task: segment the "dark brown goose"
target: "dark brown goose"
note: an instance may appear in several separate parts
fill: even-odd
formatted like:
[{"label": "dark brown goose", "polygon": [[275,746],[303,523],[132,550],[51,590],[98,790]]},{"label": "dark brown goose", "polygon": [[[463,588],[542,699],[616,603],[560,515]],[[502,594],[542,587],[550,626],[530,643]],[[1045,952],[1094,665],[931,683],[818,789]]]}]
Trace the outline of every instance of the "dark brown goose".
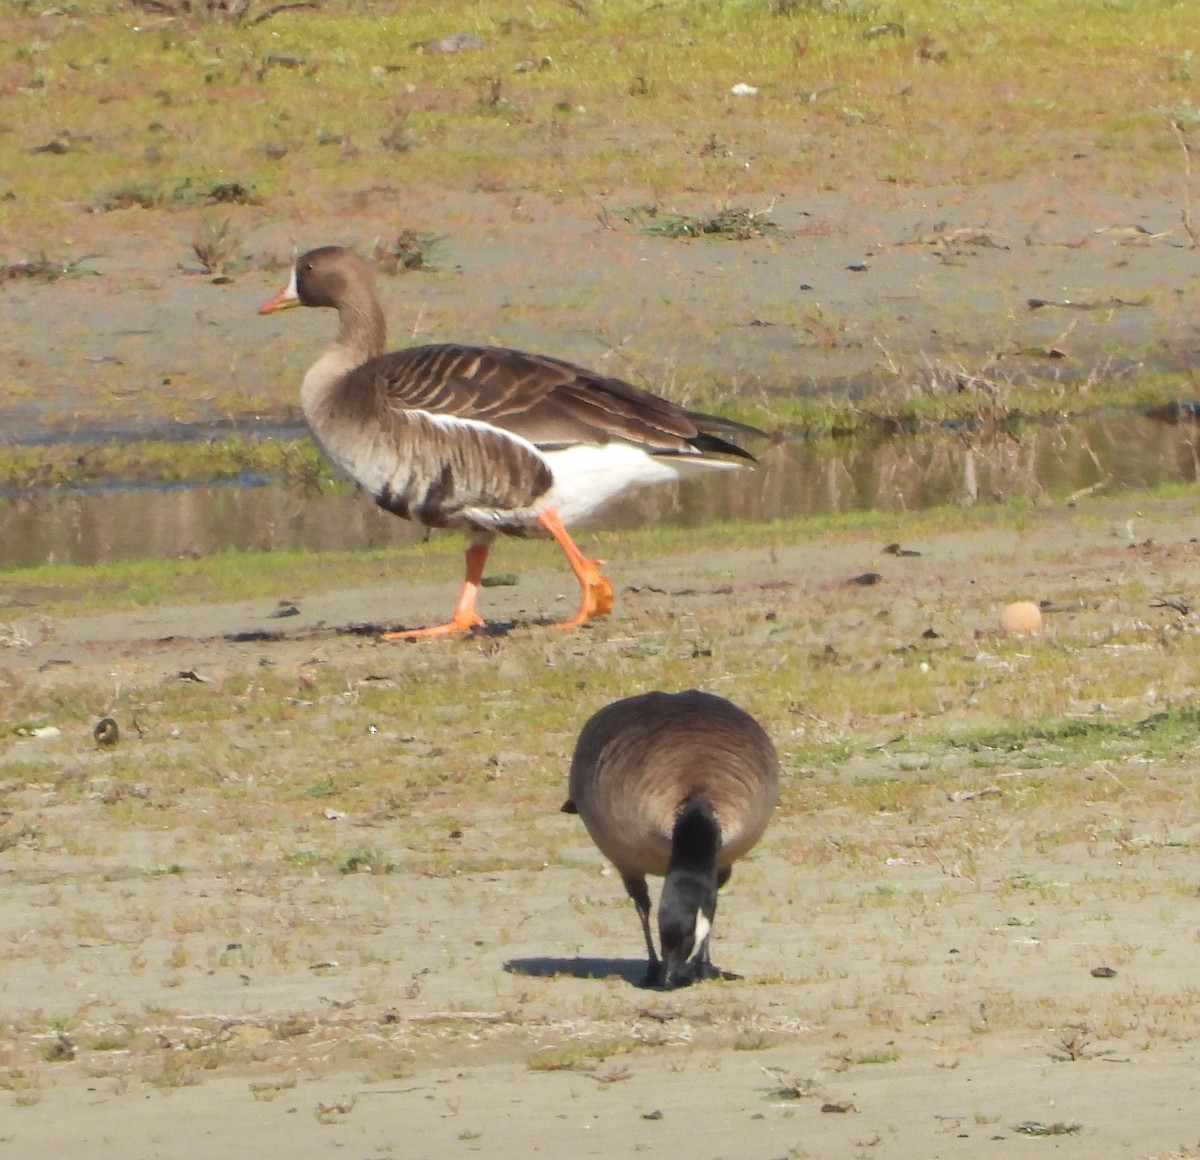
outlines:
[{"label": "dark brown goose", "polygon": [[[753,717],[724,698],[693,690],[674,694],[652,692],[613,702],[595,714],[585,725],[577,741],[569,774],[569,796],[562,811],[579,814],[600,851],[614,864],[637,908],[649,957],[646,984],[670,987],[720,974],[711,962],[708,944],[720,887],[729,880],[733,863],[747,853],[762,836],[779,796],[779,762],[771,739]],[[656,953],[650,925],[651,906],[646,879],[648,874],[665,876],[658,916],[662,961]]]},{"label": "dark brown goose", "polygon": [[386,327],[370,267],[356,253],[339,247],[319,247],[297,258],[288,285],[259,309],[264,314],[295,305],[336,308],[340,322],[335,342],[305,375],[301,391],[302,409],[316,441],[332,463],[364,488],[388,511],[429,527],[465,530],[469,536],[465,580],[451,620],[440,626],[386,634],[385,640],[465,632],[483,624],[474,608],[489,547],[497,534],[552,537],[559,544],[582,588],[579,611],[561,627],[572,628],[610,611],[614,594],[597,561],[584,557],[567,533],[566,526],[594,512],[627,488],[676,479],[688,467],[733,467],[754,457],[724,436],[762,435],[746,425],[686,410],[629,384],[553,358],[500,348],[442,344],[385,353]]}]

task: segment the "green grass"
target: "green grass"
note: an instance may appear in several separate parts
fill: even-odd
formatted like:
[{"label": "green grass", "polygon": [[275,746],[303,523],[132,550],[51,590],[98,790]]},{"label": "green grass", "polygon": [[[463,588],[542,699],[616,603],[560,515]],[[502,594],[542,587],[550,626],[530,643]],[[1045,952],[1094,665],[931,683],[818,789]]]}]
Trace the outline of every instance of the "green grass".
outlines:
[{"label": "green grass", "polygon": [[164,604],[198,604],[213,601],[260,599],[275,601],[284,593],[297,597],[326,589],[330,583],[354,585],[384,581],[453,580],[461,571],[461,546],[446,538],[435,544],[415,545],[401,553],[393,549],[323,553],[296,551],[263,553],[230,551],[195,559],[139,559],[85,566],[51,564],[0,574],[0,581],[8,593],[35,600],[41,613],[48,616],[94,613]]},{"label": "green grass", "polygon": [[25,491],[65,489],[116,483],[174,483],[237,480],[248,476],[283,480],[301,485],[326,486],[333,484],[330,469],[310,439],[288,440],[232,435],[188,442],[151,440],[93,443],[58,443],[46,445],[13,445],[0,448],[0,485]]},{"label": "green grass", "polygon": [[[47,722],[84,736],[99,715],[110,712],[122,719],[122,743],[104,754],[102,786],[64,775],[57,793],[99,798],[114,819],[182,825],[195,796],[237,804],[229,819],[236,831],[249,818],[271,830],[324,807],[393,819],[422,803],[424,813],[407,821],[407,854],[348,829],[297,846],[291,857],[314,858],[346,873],[392,874],[400,867],[536,867],[541,857],[518,847],[486,855],[449,834],[462,828],[463,810],[500,807],[514,791],[510,774],[521,764],[523,793],[545,806],[560,790],[563,738],[578,726],[579,707],[613,688],[678,687],[746,679],[744,696],[774,724],[786,754],[788,809],[809,813],[837,810],[918,818],[938,809],[947,787],[975,791],[1000,779],[1005,799],[1043,807],[1075,795],[1084,776],[1091,800],[1117,802],[1181,789],[1152,779],[1155,766],[1190,761],[1200,743],[1191,696],[1200,682],[1200,665],[1190,649],[1153,625],[1131,624],[1097,643],[1085,617],[1074,631],[1040,642],[998,640],[979,645],[955,630],[958,613],[930,608],[947,639],[909,650],[883,619],[846,634],[823,626],[827,616],[844,616],[838,592],[812,592],[765,626],[758,605],[727,612],[720,630],[701,634],[715,647],[697,649],[695,626],[651,610],[633,614],[630,639],[589,638],[586,649],[570,638],[533,631],[508,638],[499,664],[479,647],[366,649],[354,659],[309,668],[316,683],[301,692],[293,667],[259,667],[253,656],[212,685],[167,679],[155,668],[123,676],[119,692],[61,673],[50,690],[39,685],[16,690],[7,698],[0,733],[11,736]],[[65,580],[102,602],[105,591],[135,587],[157,601],[187,594],[210,602],[289,580],[289,591],[363,579],[371,566],[405,582],[397,553],[345,553],[34,569],[29,577],[45,589]],[[276,754],[269,737],[316,730],[337,748],[314,774],[294,771],[287,746]],[[498,741],[511,714],[538,703],[540,731]],[[460,689],[471,688],[480,731],[462,735]],[[34,751],[8,770],[23,783],[47,776]],[[754,532],[717,528],[712,549],[750,542]],[[813,660],[833,633],[839,660],[824,665]],[[624,543],[650,550],[650,535],[635,534]],[[1117,779],[1096,774],[1115,761],[1123,766]],[[1104,589],[1080,586],[1084,605]],[[1158,703],[1148,711],[1142,696],[1152,686]],[[1093,688],[1113,708],[1094,710]],[[951,727],[942,724],[948,704],[956,706]],[[163,745],[170,745],[171,761],[159,766]],[[402,714],[397,718],[397,688],[404,690]],[[990,798],[971,806],[987,816]]]},{"label": "green grass", "polygon": [[[376,184],[402,141],[406,185],[432,188],[477,185],[589,197],[620,187],[673,198],[686,189],[730,199],[810,184],[815,171],[826,189],[851,189],[865,181],[928,184],[1008,179],[1064,165],[1122,190],[1178,168],[1178,148],[1162,110],[1196,105],[1195,81],[1187,52],[1194,29],[1189,0],[1032,0],[1000,7],[992,2],[747,0],[649,5],[633,0],[588,4],[586,14],[565,4],[536,3],[517,11],[497,1],[379,5],[342,3],[284,12],[256,26],[213,20],[166,20],[113,0],[74,0],[57,19],[40,19],[34,4],[8,7],[0,81],[21,103],[20,131],[4,136],[6,182],[19,196],[0,202],[0,239],[35,236],[68,222],[81,202],[103,207],[121,190],[137,192],[137,204],[171,205],[177,194],[238,185],[271,209],[286,192],[290,205]],[[419,51],[413,46],[459,32],[474,34],[484,47],[451,54]],[[736,82],[758,87],[757,97],[730,96]],[[53,141],[59,153],[30,152]]]},{"label": "green grass", "polygon": [[627,1040],[571,1042],[560,1046],[543,1048],[531,1054],[527,1060],[527,1067],[533,1072],[567,1071],[593,1072],[600,1063],[615,1055],[627,1053],[641,1045],[635,1040]]},{"label": "green grass", "polygon": [[[305,596],[316,592],[371,583],[453,582],[461,576],[463,541],[457,536],[442,536],[423,543],[396,548],[317,552],[302,550],[264,552],[231,550],[197,558],[175,559],[138,558],[87,565],[49,564],[0,572],[0,586],[25,600],[36,600],[39,614],[51,617],[126,610],[165,603],[186,604]],[[911,538],[938,531],[984,527],[1016,529],[1029,522],[1034,509],[1026,500],[990,505],[985,510],[948,506],[903,513],[864,510],[763,522],[714,520],[704,524],[704,550],[714,552],[826,537],[852,541],[867,536]],[[696,530],[669,522],[651,528],[586,533],[588,548],[602,557],[633,561],[668,553],[690,553],[696,551]],[[520,566],[527,570],[558,568],[561,556],[555,544],[530,540],[520,545]],[[1182,491],[1179,487],[1162,489],[1163,495]]]}]

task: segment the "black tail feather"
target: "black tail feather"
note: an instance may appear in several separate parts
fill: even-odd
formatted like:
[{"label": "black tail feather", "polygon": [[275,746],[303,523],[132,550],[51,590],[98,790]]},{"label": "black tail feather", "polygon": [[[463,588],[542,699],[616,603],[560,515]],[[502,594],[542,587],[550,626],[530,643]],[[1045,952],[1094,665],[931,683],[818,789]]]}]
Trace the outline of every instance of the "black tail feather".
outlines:
[{"label": "black tail feather", "polygon": [[752,462],[757,462],[757,457],[734,443],[708,432],[702,432],[688,441],[690,445],[705,454],[714,453],[734,456],[748,460]]}]

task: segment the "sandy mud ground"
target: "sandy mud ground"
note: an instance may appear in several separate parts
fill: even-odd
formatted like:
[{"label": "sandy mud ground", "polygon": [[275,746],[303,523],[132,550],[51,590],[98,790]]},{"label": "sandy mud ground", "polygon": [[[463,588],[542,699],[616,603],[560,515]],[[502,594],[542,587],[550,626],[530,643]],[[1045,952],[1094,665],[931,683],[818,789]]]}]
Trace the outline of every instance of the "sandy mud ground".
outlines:
[{"label": "sandy mud ground", "polygon": [[[575,597],[563,571],[524,572],[517,586],[486,591],[485,613],[516,626],[506,635],[395,647],[336,630],[353,622],[430,618],[448,607],[454,583],[391,583],[303,598],[283,621],[270,603],[45,620],[33,592],[10,587],[0,683],[43,710],[0,746],[0,1156],[165,1158],[245,1155],[437,1158],[464,1155],[686,1156],[730,1160],[794,1157],[1190,1157],[1199,1149],[1196,963],[1200,924],[1194,700],[1200,673],[1195,614],[1156,604],[1195,590],[1195,502],[1130,498],[1035,510],[1016,524],[927,528],[897,557],[878,535],[771,540],[751,549],[614,562],[616,614],[589,630],[562,636],[530,621],[563,614]],[[640,988],[640,931],[620,884],[560,805],[574,732],[600,704],[638,689],[700,685],[745,703],[776,736],[786,771],[785,799],[763,843],[721,896],[713,959],[743,977],[665,993]],[[999,636],[997,609],[1016,597],[1053,602],[1040,638]],[[110,711],[123,728],[117,746],[97,745],[91,724]],[[1154,740],[1166,720],[1184,723],[1169,745]]]}]

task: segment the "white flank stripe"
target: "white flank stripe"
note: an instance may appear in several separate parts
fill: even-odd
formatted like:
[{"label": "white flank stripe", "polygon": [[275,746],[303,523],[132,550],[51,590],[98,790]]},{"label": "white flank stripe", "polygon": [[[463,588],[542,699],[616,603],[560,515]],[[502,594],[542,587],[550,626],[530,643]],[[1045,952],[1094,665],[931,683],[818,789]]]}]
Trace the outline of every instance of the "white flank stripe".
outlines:
[{"label": "white flank stripe", "polygon": [[651,456],[638,447],[615,441],[601,446],[581,445],[543,453],[554,475],[554,482],[548,502],[556,508],[564,522],[569,525],[594,513],[628,488],[667,483],[679,478],[672,461]]},{"label": "white flank stripe", "polygon": [[417,412],[434,425],[448,431],[463,430],[473,430],[483,433],[487,439],[498,441],[507,441],[521,446],[543,459],[548,458],[533,444],[524,438],[485,421],[446,415],[423,410]]}]

